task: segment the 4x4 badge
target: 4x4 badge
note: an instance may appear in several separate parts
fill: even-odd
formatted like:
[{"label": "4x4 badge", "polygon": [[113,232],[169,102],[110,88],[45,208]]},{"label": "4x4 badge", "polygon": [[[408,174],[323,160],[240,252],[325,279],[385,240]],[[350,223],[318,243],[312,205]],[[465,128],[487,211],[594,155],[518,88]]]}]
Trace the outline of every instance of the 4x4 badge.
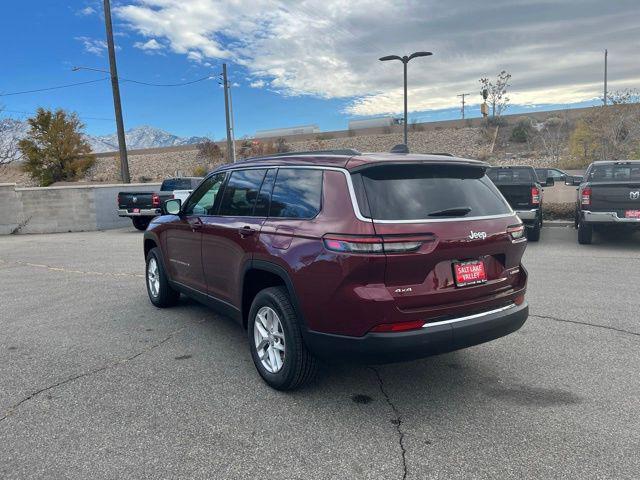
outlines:
[{"label": "4x4 badge", "polygon": [[629,195],[630,195],[630,199],[635,200],[636,200],[640,199],[640,191],[634,191],[636,192],[631,191]]}]

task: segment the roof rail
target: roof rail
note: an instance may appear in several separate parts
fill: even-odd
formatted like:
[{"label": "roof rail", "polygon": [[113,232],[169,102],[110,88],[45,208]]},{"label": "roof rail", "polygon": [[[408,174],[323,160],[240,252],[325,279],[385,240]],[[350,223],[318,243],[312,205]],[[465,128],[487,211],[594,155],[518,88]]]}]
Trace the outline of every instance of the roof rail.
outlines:
[{"label": "roof rail", "polygon": [[297,156],[318,155],[335,155],[354,156],[359,155],[362,153],[354,149],[334,149],[332,150],[301,151],[295,152],[288,152],[269,154],[262,155],[254,157],[250,157],[244,160],[250,160],[262,158],[279,157]]},{"label": "roof rail", "polygon": [[450,153],[436,152],[431,152],[427,154],[429,155],[446,156],[450,157],[454,157],[454,155]]}]

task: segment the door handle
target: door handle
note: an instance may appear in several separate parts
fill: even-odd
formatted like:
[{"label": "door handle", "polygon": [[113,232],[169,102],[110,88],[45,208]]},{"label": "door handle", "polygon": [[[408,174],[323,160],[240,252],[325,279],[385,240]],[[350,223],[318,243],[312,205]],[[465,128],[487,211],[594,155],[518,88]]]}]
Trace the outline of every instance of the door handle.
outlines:
[{"label": "door handle", "polygon": [[238,230],[241,237],[241,238],[245,238],[247,237],[255,234],[256,230],[249,226],[245,226],[239,229]]},{"label": "door handle", "polygon": [[202,221],[198,218],[197,218],[190,221],[189,221],[192,231],[200,230],[204,225]]}]

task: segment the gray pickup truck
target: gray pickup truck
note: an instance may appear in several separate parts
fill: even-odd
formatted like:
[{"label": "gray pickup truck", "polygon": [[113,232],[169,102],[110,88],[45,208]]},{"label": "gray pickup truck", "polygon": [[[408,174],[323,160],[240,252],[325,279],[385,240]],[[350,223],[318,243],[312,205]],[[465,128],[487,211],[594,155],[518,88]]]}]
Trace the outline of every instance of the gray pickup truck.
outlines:
[{"label": "gray pickup truck", "polygon": [[184,202],[193,189],[202,181],[202,177],[181,177],[179,178],[170,178],[163,181],[159,192],[119,192],[117,198],[118,216],[123,217],[130,217],[135,228],[139,230],[146,230],[151,220],[155,217],[161,214],[161,208],[164,201],[170,199],[179,198]]},{"label": "gray pickup truck", "polygon": [[575,224],[578,231],[578,243],[583,244],[591,244],[594,231],[618,227],[622,230],[631,231],[640,229],[640,161],[623,160],[621,161],[596,161],[589,166],[584,177],[574,177],[567,179],[566,184],[578,186],[575,215]]}]

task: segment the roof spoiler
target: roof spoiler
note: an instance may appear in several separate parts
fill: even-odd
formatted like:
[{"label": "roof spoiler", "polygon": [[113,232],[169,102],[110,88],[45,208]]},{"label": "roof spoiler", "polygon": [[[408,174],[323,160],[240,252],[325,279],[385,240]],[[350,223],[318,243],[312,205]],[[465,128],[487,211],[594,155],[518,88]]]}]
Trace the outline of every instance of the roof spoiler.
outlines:
[{"label": "roof spoiler", "polygon": [[390,151],[390,153],[403,153],[405,154],[409,153],[409,149],[407,145],[405,144],[396,144]]}]

